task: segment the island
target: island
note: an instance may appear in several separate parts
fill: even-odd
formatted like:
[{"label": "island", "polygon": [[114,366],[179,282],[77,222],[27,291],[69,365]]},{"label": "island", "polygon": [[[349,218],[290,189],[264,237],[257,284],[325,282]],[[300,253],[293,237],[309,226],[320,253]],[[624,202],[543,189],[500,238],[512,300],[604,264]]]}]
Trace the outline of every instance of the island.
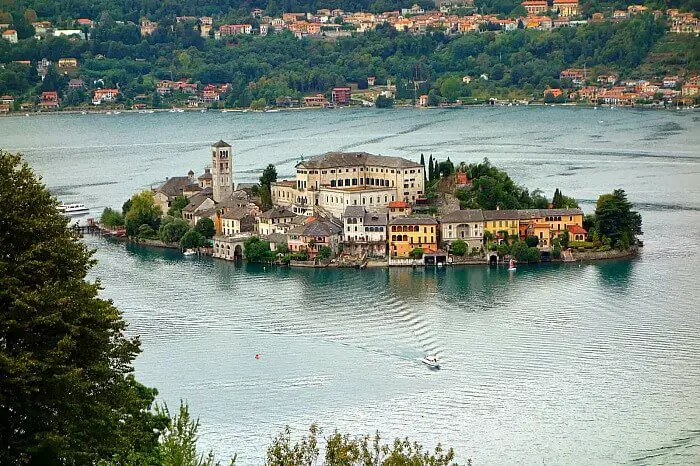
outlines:
[{"label": "island", "polygon": [[100,221],[101,233],[154,246],[173,247],[226,260],[284,264],[305,267],[441,266],[463,264],[499,264],[510,260],[528,263],[589,260],[631,257],[637,254],[642,220],[621,188],[599,197],[594,214],[585,215],[575,200],[556,189],[551,201],[539,190],[529,191],[484,159],[481,163],[454,165],[449,159],[441,161],[421,155],[419,163],[400,157],[374,155],[364,152],[327,152],[297,162],[295,180],[278,180],[275,165],[266,166],[258,184],[234,183],[233,146],[221,140],[211,145],[211,164],[197,177],[192,169],[184,176],[169,177],[163,185],[133,195],[119,210],[106,208]]}]

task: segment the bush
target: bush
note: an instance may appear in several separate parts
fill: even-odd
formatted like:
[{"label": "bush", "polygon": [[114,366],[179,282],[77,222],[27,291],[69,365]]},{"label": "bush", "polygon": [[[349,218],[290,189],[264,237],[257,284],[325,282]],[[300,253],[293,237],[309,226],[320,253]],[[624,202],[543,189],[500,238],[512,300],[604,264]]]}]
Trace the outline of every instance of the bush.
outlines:
[{"label": "bush", "polygon": [[612,248],[609,246],[608,245],[604,245],[597,249],[598,252],[603,252],[610,251]]},{"label": "bush", "polygon": [[415,248],[409,253],[409,257],[413,258],[414,259],[418,259],[422,258],[423,254],[423,249],[421,248]]},{"label": "bush", "polygon": [[326,246],[322,246],[319,250],[317,255],[318,259],[322,260],[326,260],[330,258],[332,254],[332,249]]},{"label": "bush", "polygon": [[539,244],[539,239],[535,236],[527,236],[525,239],[525,243],[526,243],[528,247],[537,247]]},{"label": "bush", "polygon": [[177,196],[173,202],[172,202],[170,207],[168,211],[168,216],[178,217],[182,217],[182,210],[187,206],[189,202],[187,198],[183,196]]},{"label": "bush", "polygon": [[204,217],[205,218],[200,218],[194,228],[194,231],[196,231],[206,238],[211,239],[216,232],[215,228],[214,223],[210,218]]},{"label": "bush", "polygon": [[291,254],[291,260],[300,261],[307,261],[309,260],[309,256],[307,252],[305,251],[299,251],[299,252]]},{"label": "bush", "polygon": [[577,249],[583,248],[592,249],[596,247],[596,244],[592,242],[584,241],[573,241],[569,242],[569,247],[574,248],[579,248]]},{"label": "bush", "polygon": [[193,249],[209,245],[206,238],[198,232],[193,230],[188,232],[181,237],[180,242],[180,246],[184,249]]},{"label": "bush", "polygon": [[101,218],[101,224],[109,228],[113,228],[119,226],[124,226],[124,216],[119,212],[108,207],[104,209]]},{"label": "bush", "polygon": [[178,218],[174,218],[169,216],[163,220],[159,229],[158,234],[160,240],[166,243],[172,243],[179,242],[182,237],[189,231],[189,224],[185,220]]},{"label": "bush", "polygon": [[137,234],[138,238],[145,239],[151,239],[155,237],[155,232],[151,226],[147,224],[143,224],[138,227]]},{"label": "bush", "polygon": [[269,241],[263,241],[257,237],[251,237],[244,242],[244,251],[246,259],[250,262],[269,263],[275,260],[276,254],[271,251]]},{"label": "bush", "polygon": [[451,249],[453,254],[460,256],[464,256],[467,253],[468,247],[466,242],[462,240],[456,240],[452,245]]}]

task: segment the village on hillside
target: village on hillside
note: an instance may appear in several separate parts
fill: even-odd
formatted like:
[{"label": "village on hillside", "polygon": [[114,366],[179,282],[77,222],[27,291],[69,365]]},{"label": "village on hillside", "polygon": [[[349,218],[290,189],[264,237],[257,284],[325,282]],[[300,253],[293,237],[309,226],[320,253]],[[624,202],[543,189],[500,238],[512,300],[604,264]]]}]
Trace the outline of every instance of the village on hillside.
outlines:
[{"label": "village on hillside", "polygon": [[[522,2],[521,16],[506,17],[499,15],[464,13],[472,3],[461,1],[455,2],[439,2],[435,10],[426,11],[417,5],[407,9],[377,13],[322,9],[312,13],[284,13],[278,17],[266,16],[260,8],[251,10],[251,24],[222,24],[216,17],[176,17],[177,23],[191,24],[204,39],[227,40],[235,36],[262,36],[289,31],[297,37],[324,40],[371,31],[383,24],[409,34],[422,34],[439,31],[451,35],[492,31],[505,33],[518,29],[550,30],[604,21],[617,22],[645,13],[665,18],[669,33],[696,35],[700,33],[700,20],[694,14],[672,9],[651,11],[643,5],[631,5],[625,10],[614,10],[609,14],[593,13],[590,18],[583,18],[578,0],[527,0]],[[567,69],[560,72],[561,88],[548,88],[538,97],[516,103],[583,103],[595,105],[645,105],[649,106],[696,105],[699,95],[700,76],[660,76],[657,80],[639,79],[620,80],[616,72],[595,73],[585,69]],[[88,82],[82,77],[79,58],[62,56],[55,63],[45,57],[37,61],[18,60],[14,63],[36,68],[42,81],[53,66],[62,75],[70,78],[64,89],[44,91],[34,100],[17,100],[18,96],[0,95],[0,115],[16,111],[50,111],[73,108],[74,103],[63,101],[61,94],[76,90],[90,94],[93,109],[128,109],[119,87],[106,88],[100,81]],[[273,106],[268,103],[256,104],[255,110],[278,108],[320,108],[352,105],[379,106],[381,99],[398,99],[395,79],[389,78],[382,80],[368,75],[363,86],[334,87],[330,93],[312,93],[301,98],[278,97]],[[160,80],[154,84],[158,100],[177,109],[219,109],[230,108],[225,103],[230,87],[228,83],[201,83],[185,77],[174,80]],[[51,36],[64,36],[76,40],[87,40],[98,20],[86,18],[75,19],[75,29],[57,29],[48,21],[37,21],[32,24],[39,39]],[[418,91],[407,104],[421,107],[482,103],[503,104],[493,97],[487,102],[449,102],[445,99],[432,100],[428,94]],[[144,93],[133,96],[128,103],[130,109],[144,112],[157,107],[153,95]],[[149,36],[158,29],[158,22],[143,18],[139,24],[141,37]],[[0,23],[2,38],[13,43],[17,42],[17,32]],[[490,80],[487,74],[462,76],[462,83]]]},{"label": "village on hillside", "polygon": [[[210,240],[202,244],[201,251],[225,260],[238,260],[251,254],[251,239],[263,247],[269,261],[280,261],[284,255],[295,265],[309,266],[348,265],[432,265],[454,263],[498,263],[508,256],[531,262],[554,260],[576,260],[575,254],[603,253],[614,254],[609,239],[588,236],[583,211],[577,207],[557,207],[551,203],[544,208],[514,209],[460,209],[459,203],[435,207],[426,192],[428,179],[425,165],[399,157],[380,156],[362,152],[331,152],[298,161],[295,179],[271,181],[268,186],[246,183],[234,183],[232,146],[224,141],[219,141],[211,146],[211,166],[198,176],[192,170],[185,176],[172,177],[151,192],[156,210],[163,215],[179,215],[187,228],[196,229],[204,223],[211,225]],[[430,177],[453,189],[468,188],[472,182],[468,172],[451,170],[449,161],[439,165],[431,160],[429,166]],[[266,192],[271,208],[264,210],[261,200]],[[173,214],[173,209],[178,203],[181,210]]]}]

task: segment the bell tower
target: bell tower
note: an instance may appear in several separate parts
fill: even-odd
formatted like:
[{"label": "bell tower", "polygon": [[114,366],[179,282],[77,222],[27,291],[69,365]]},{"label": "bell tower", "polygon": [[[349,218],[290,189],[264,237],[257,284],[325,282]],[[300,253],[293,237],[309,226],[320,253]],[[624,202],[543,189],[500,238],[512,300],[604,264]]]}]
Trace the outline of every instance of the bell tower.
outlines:
[{"label": "bell tower", "polygon": [[231,145],[221,140],[212,145],[212,182],[213,198],[216,203],[220,202],[224,199],[228,198],[233,192],[232,164],[231,155]]}]

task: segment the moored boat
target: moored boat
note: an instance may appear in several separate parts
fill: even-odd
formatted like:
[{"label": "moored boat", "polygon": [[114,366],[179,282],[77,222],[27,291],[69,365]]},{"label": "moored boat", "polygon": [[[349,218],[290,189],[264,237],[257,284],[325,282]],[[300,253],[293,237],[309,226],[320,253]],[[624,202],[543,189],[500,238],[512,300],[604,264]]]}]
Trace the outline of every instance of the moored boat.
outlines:
[{"label": "moored boat", "polygon": [[422,360],[423,363],[431,367],[431,368],[440,369],[440,365],[439,360],[438,360],[436,355],[426,355]]},{"label": "moored boat", "polygon": [[74,203],[70,204],[62,204],[56,207],[59,211],[67,215],[80,215],[89,212],[89,210],[84,204],[80,203]]}]

